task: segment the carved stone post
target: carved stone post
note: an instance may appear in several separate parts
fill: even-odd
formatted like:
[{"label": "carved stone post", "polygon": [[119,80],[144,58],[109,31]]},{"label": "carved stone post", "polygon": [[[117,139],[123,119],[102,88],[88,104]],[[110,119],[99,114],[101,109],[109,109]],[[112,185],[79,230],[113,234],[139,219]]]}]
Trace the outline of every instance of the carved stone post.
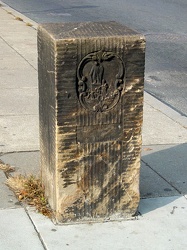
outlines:
[{"label": "carved stone post", "polygon": [[88,22],[84,23],[46,24],[39,26],[38,33],[39,67],[39,91],[41,158],[42,178],[51,207],[55,210],[57,222],[84,221],[97,221],[107,219],[116,220],[131,216],[136,212],[139,202],[139,181],[141,138],[141,133],[143,106],[144,63],[145,51],[145,40],[143,36],[124,26],[114,22],[103,22],[93,23]]}]

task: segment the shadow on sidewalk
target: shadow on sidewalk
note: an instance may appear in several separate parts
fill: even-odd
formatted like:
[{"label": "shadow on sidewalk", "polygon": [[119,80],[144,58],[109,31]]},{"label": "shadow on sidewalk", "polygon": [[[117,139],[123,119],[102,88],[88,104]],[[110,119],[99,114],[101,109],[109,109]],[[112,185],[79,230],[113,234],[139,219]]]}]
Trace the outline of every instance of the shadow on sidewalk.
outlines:
[{"label": "shadow on sidewalk", "polygon": [[[148,147],[143,146],[142,151],[140,182],[140,190],[141,198],[144,199],[148,198],[169,197],[166,199],[155,199],[155,202],[152,203],[151,207],[147,207],[143,209],[145,213],[166,205],[171,202],[183,195],[187,194],[187,143],[177,145],[152,145]],[[142,203],[149,204],[142,201]]]},{"label": "shadow on sidewalk", "polygon": [[[187,194],[187,143],[183,144],[177,145],[158,145],[144,146],[142,149],[142,155],[140,181],[140,186],[141,202],[140,200],[141,213],[147,213],[156,209],[164,206],[174,201],[184,194]],[[16,174],[33,174],[40,175],[39,162],[39,150],[34,152],[22,152],[8,153],[1,156],[1,160],[12,165],[16,167]]]}]

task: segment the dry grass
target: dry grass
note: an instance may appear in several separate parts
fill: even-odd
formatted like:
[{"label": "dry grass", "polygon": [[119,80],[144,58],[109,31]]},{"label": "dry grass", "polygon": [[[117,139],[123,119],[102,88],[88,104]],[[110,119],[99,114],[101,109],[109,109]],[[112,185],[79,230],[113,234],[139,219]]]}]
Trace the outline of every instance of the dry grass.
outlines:
[{"label": "dry grass", "polygon": [[9,174],[10,172],[14,172],[15,170],[16,169],[8,164],[4,164],[0,159],[0,170],[2,170],[6,173]]},{"label": "dry grass", "polygon": [[20,201],[24,202],[29,205],[34,206],[38,211],[44,215],[49,217],[50,219],[52,216],[52,211],[45,196],[44,191],[44,187],[41,182],[41,180],[32,175],[28,176],[19,175],[14,177],[9,177],[6,184],[8,185],[10,189],[14,191],[19,200]]},{"label": "dry grass", "polygon": [[32,27],[33,25],[32,24],[28,22],[27,24],[26,22],[26,26]]},{"label": "dry grass", "polygon": [[6,182],[6,184],[16,195],[19,201],[25,202],[27,204],[35,207],[38,211],[39,212],[48,217],[51,218],[53,214],[52,210],[49,205],[47,200],[45,197],[45,191],[40,179],[35,177],[34,175],[24,176],[23,175],[11,176],[10,173],[15,171],[15,168],[11,166],[8,164],[6,164],[0,160],[0,170],[4,171],[4,172],[8,178]]},{"label": "dry grass", "polygon": [[19,17],[15,17],[15,20],[22,21],[23,21],[23,19]]}]

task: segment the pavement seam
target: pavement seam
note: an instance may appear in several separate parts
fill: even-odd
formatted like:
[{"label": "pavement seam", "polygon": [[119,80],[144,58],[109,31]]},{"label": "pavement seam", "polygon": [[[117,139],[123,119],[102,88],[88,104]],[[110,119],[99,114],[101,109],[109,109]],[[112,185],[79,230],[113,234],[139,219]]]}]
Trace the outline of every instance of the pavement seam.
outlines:
[{"label": "pavement seam", "polygon": [[175,146],[183,144],[187,144],[185,143],[163,143],[165,144],[161,143],[162,144],[155,143],[157,144],[142,144],[142,152],[144,147],[158,146]]},{"label": "pavement seam", "polygon": [[30,116],[38,116],[38,114],[20,114],[22,115],[16,114],[2,114],[4,115],[0,115],[0,117],[22,117],[27,116],[25,117]]},{"label": "pavement seam", "polygon": [[[8,209],[12,209],[12,210],[15,209],[15,210],[18,209],[24,209],[25,212],[28,218],[33,226],[34,230],[35,230],[40,241],[44,249],[45,250],[47,250],[47,248],[45,244],[41,235],[37,229],[37,228],[34,223],[31,217],[30,216],[28,211],[25,205],[23,204],[25,203],[19,202],[19,199],[18,202],[20,205],[20,207],[12,207],[8,208]],[[3,171],[5,175],[6,179],[8,179],[10,177],[9,174]],[[14,191],[10,189],[11,190],[13,194],[16,198],[17,200],[17,197]],[[7,210],[7,209],[7,208],[4,208],[0,209],[1,210]],[[4,185],[6,185],[5,182]]]},{"label": "pavement seam", "polygon": [[0,37],[3,42],[4,42],[13,50],[21,57],[36,71],[38,70],[28,61],[28,60],[15,49],[14,50],[14,46],[13,48],[1,35]]},{"label": "pavement seam", "polygon": [[0,157],[6,155],[10,154],[23,153],[28,153],[39,152],[39,150],[32,150],[30,151],[16,151],[4,152],[0,152]]},{"label": "pavement seam", "polygon": [[[145,101],[145,103],[152,107],[154,109],[158,112],[162,113],[164,115],[170,119],[174,122],[176,123],[185,129],[187,129],[187,126],[186,126],[182,124],[178,121],[175,120],[175,118],[173,118],[170,116],[165,113],[167,112],[164,112],[161,110],[157,108],[156,108],[152,105]],[[186,117],[186,116],[181,114],[181,113],[177,111],[173,108],[171,107],[166,103],[162,101],[160,101],[171,109],[178,113],[179,114],[184,117]]]},{"label": "pavement seam", "polygon": [[142,162],[154,172],[161,178],[166,182],[172,187],[180,194],[184,196],[181,191],[172,184],[165,178],[153,168],[146,162],[145,161],[141,159]]},{"label": "pavement seam", "polygon": [[12,87],[3,87],[0,89],[7,90],[13,90],[11,89],[16,90],[21,90],[19,89],[29,90],[38,89],[38,87],[19,87],[21,88],[15,87],[16,88]]},{"label": "pavement seam", "polygon": [[[25,205],[21,202],[20,203],[18,199],[18,203],[19,202],[21,207],[18,208],[12,207],[8,209],[21,209],[23,208],[26,214],[34,228],[34,230],[35,230],[40,241],[44,249],[45,250],[47,250],[47,247],[46,247],[44,242],[41,236],[41,235],[37,229],[37,228],[32,220],[32,218],[31,218],[27,209]],[[8,174],[4,172],[5,175],[8,180],[9,176]],[[11,190],[13,194],[16,198],[17,199],[16,195],[15,195],[14,191]],[[7,208],[3,209],[0,209],[1,210],[6,210]]]},{"label": "pavement seam", "polygon": [[4,152],[0,152],[0,157],[6,155],[10,154],[23,153],[29,153],[36,152],[40,152],[40,150],[29,150],[25,151],[16,151]]},{"label": "pavement seam", "polygon": [[144,103],[145,103],[151,107],[155,110],[161,113],[170,119],[184,128],[187,129],[187,116],[170,105],[167,102],[163,101],[154,95],[152,95],[149,91],[145,90],[144,91]]},{"label": "pavement seam", "polygon": [[29,213],[26,207],[27,206],[23,206],[25,211],[27,215],[35,230],[42,245],[44,249],[44,250],[48,250],[48,249],[41,235],[36,226]]},{"label": "pavement seam", "polygon": [[15,210],[23,208],[21,207],[7,207],[9,208],[5,207],[7,208],[0,208],[0,211],[9,209],[10,210]]}]

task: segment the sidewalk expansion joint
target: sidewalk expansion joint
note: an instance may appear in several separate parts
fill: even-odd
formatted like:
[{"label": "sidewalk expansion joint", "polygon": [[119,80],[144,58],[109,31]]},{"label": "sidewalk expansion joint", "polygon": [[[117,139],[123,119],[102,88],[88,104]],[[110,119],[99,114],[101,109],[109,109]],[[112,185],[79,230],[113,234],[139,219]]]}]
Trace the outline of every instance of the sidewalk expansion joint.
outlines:
[{"label": "sidewalk expansion joint", "polygon": [[20,207],[12,207],[0,208],[0,211],[5,210],[14,210],[22,208],[21,204]]},{"label": "sidewalk expansion joint", "polygon": [[28,150],[26,151],[16,151],[4,152],[0,152],[0,157],[6,155],[10,154],[23,153],[27,153],[38,152],[41,150]]},{"label": "sidewalk expansion joint", "polygon": [[149,148],[156,146],[174,146],[172,147],[177,146],[183,144],[187,144],[185,143],[176,143],[172,142],[174,143],[162,143],[158,144],[160,143],[156,143],[150,144],[151,143],[147,144],[142,144],[142,150],[143,152],[143,147],[149,147],[147,148],[151,147]]},{"label": "sidewalk expansion joint", "polygon": [[[167,114],[161,110],[157,108],[156,108],[152,105],[147,102],[146,101],[147,104],[157,111],[161,113],[167,117],[167,118],[171,119],[171,120],[179,125],[185,129],[187,129],[187,126],[183,124],[179,121],[178,121],[174,118],[171,116]],[[178,113],[181,117],[187,118],[186,115],[182,115],[181,113],[177,111],[173,108],[163,102],[164,105],[166,105],[174,111]]]},{"label": "sidewalk expansion joint", "polygon": [[9,115],[5,114],[7,115],[3,114],[5,115],[0,115],[0,117],[17,117],[30,116],[38,116],[38,114],[20,114],[22,115],[18,114],[7,114]]},{"label": "sidewalk expansion joint", "polygon": [[3,42],[4,42],[13,50],[21,57],[36,71],[38,70],[26,59],[26,58],[15,49],[1,36],[0,37]]},{"label": "sidewalk expansion joint", "polygon": [[48,250],[40,233],[37,228],[30,215],[28,211],[26,206],[24,204],[23,207],[30,221],[34,228],[34,230],[35,230],[42,245],[44,249],[44,250]]},{"label": "sidewalk expansion joint", "polygon": [[166,182],[172,187],[180,194],[182,195],[182,192],[172,184],[165,178],[159,173],[154,169],[147,163],[143,160],[140,160],[148,167],[161,178]]},{"label": "sidewalk expansion joint", "polygon": [[[181,112],[177,109],[168,103],[162,100],[147,90],[144,90],[145,94],[149,96],[146,97],[150,100],[145,100],[145,98],[144,97],[144,102],[150,106],[155,110],[161,113],[179,125],[186,129],[187,129],[187,115],[182,112]],[[152,98],[156,100],[157,103],[152,103]],[[151,99],[148,98],[150,97]],[[164,109],[163,107],[164,105]]]},{"label": "sidewalk expansion joint", "polygon": [[[152,96],[152,97],[156,99],[160,102],[165,105],[169,108],[181,115],[183,117],[187,118],[187,115],[184,113],[180,111],[176,108],[174,107],[170,104],[160,98],[149,91],[147,90],[145,90],[145,92]],[[148,103],[151,107],[152,105]],[[161,112],[163,113],[162,110]],[[159,109],[158,111],[160,111]]]}]

